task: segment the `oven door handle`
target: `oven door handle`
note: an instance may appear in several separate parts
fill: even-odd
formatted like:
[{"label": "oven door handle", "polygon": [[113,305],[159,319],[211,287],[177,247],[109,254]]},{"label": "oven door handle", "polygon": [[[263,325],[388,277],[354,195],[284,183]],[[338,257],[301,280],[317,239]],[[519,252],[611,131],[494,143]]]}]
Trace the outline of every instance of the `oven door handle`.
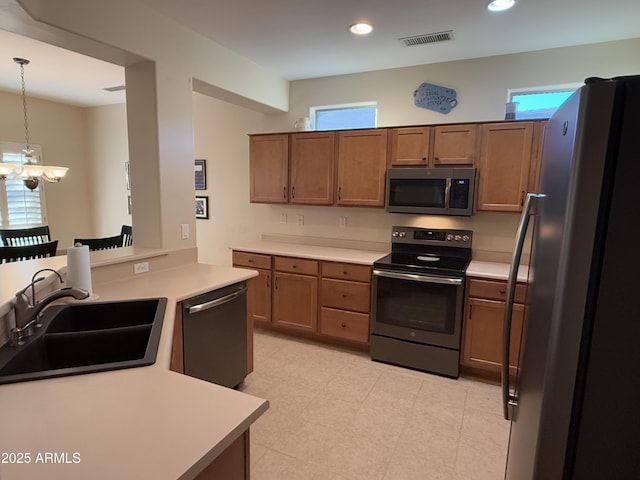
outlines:
[{"label": "oven door handle", "polygon": [[372,273],[375,276],[405,280],[412,280],[427,283],[433,283],[453,285],[463,285],[463,278],[440,277],[418,274],[401,273],[395,272],[376,270],[374,269]]}]

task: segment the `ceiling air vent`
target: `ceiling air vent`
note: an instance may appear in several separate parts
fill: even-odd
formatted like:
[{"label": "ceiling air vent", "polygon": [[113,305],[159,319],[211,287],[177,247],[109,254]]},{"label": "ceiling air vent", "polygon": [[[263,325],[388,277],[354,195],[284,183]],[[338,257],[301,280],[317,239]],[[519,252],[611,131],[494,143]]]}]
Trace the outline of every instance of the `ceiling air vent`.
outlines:
[{"label": "ceiling air vent", "polygon": [[453,40],[453,30],[448,31],[425,34],[402,38],[398,39],[404,46],[409,47],[429,44],[452,40]]},{"label": "ceiling air vent", "polygon": [[115,86],[111,87],[103,88],[103,90],[111,92],[115,92],[123,90],[125,90],[125,85],[118,85],[120,86]]}]

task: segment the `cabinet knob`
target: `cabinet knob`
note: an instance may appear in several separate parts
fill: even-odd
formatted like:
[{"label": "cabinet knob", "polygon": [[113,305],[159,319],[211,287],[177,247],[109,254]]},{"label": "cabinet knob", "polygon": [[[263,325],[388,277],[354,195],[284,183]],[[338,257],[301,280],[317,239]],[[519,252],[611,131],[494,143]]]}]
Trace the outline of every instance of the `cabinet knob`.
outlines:
[{"label": "cabinet knob", "polygon": [[287,187],[285,185],[283,188],[283,198],[286,199],[287,197],[286,191]]},{"label": "cabinet knob", "polygon": [[296,269],[297,267],[296,263],[295,265],[294,263],[292,266],[293,269]]},{"label": "cabinet knob", "polygon": [[498,291],[502,294],[505,294],[506,292],[506,290],[504,289],[500,289],[500,291]]},{"label": "cabinet knob", "polygon": [[346,323],[344,322],[342,322],[341,325],[342,328],[346,328]]},{"label": "cabinet knob", "polygon": [[344,293],[343,291],[342,296],[343,298],[347,298],[347,293]]},{"label": "cabinet knob", "polygon": [[348,272],[346,271],[341,272],[344,274],[342,275],[346,275],[344,276],[348,275]]},{"label": "cabinet knob", "polygon": [[437,155],[435,158],[434,156],[434,160],[436,163],[440,162],[440,159]]},{"label": "cabinet knob", "polygon": [[427,157],[422,157],[422,161],[426,162],[427,161]]},{"label": "cabinet knob", "polygon": [[254,259],[248,259],[249,264],[250,263],[254,263]]}]

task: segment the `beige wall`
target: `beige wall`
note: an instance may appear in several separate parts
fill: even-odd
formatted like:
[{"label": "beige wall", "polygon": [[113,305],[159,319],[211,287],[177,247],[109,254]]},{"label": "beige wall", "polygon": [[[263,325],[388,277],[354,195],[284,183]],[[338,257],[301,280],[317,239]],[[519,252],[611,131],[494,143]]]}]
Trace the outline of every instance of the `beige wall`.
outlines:
[{"label": "beige wall", "polygon": [[[409,225],[438,228],[447,227],[470,229],[474,231],[474,250],[481,252],[498,252],[498,257],[507,258],[512,246],[519,215],[503,213],[481,213],[468,218],[390,214],[378,209],[355,208],[283,206],[248,204],[248,133],[290,130],[296,118],[308,115],[310,106],[374,100],[378,102],[379,126],[503,119],[507,89],[582,82],[588,76],[611,76],[640,73],[640,39],[627,41],[495,57],[292,82],[289,113],[275,116],[262,115],[200,95],[194,95],[194,132],[196,157],[207,159],[208,191],[203,193],[210,195],[210,220],[197,220],[199,260],[212,263],[228,263],[230,259],[229,246],[259,239],[262,233],[268,233],[388,242],[392,225]],[[460,103],[448,116],[413,106],[412,92],[424,81],[450,86],[457,90]],[[347,216],[347,229],[339,228],[339,216]],[[304,226],[296,225],[296,215],[304,215]],[[287,215],[287,224],[279,223],[283,214]]]},{"label": "beige wall", "polygon": [[[47,207],[47,219],[53,239],[59,239],[59,250],[71,245],[74,232],[89,232],[93,229],[91,222],[93,203],[90,193],[91,187],[90,177],[89,144],[87,136],[87,117],[84,109],[68,105],[35,98],[28,98],[29,127],[31,143],[41,145],[44,164],[70,167],[66,177],[58,184],[45,184],[45,192]],[[21,95],[0,91],[0,140],[23,143],[25,139]]]},{"label": "beige wall", "polygon": [[121,225],[125,224],[131,225],[131,216],[128,212],[127,197],[132,193],[127,189],[125,163],[129,162],[126,111],[125,104],[86,109],[87,126],[91,171],[87,179],[91,185],[92,211],[90,228],[85,232],[77,232],[89,236],[111,236],[119,234]]}]

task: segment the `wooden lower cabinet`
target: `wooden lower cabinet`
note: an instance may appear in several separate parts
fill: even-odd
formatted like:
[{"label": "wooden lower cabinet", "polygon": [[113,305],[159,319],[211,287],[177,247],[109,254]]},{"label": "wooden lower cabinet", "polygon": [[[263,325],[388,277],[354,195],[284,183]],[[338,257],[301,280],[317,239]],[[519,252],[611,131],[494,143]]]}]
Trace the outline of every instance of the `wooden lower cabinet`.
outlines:
[{"label": "wooden lower cabinet", "polygon": [[221,479],[230,480],[249,480],[250,476],[250,452],[249,431],[247,430],[196,476],[194,480],[217,480]]},{"label": "wooden lower cabinet", "polygon": [[276,271],[274,275],[273,300],[273,324],[281,326],[315,333],[317,326],[317,288],[318,282],[317,277],[280,272]]},{"label": "wooden lower cabinet", "polygon": [[247,373],[253,372],[253,329],[255,323],[270,323],[271,319],[271,255],[257,254],[245,252],[232,251],[232,263],[234,267],[243,268],[249,268],[258,272],[258,276],[247,280]]},{"label": "wooden lower cabinet", "polygon": [[367,266],[335,262],[323,262],[320,298],[320,333],[324,336],[332,337],[363,344],[367,344],[369,340],[370,306],[370,290],[371,268]]},{"label": "wooden lower cabinet", "polygon": [[[467,284],[469,293],[466,302],[463,346],[462,351],[462,367],[467,367],[470,371],[488,376],[496,379],[500,377],[502,357],[503,330],[505,307],[505,300],[498,298],[506,296],[506,282],[483,280],[469,279]],[[511,344],[509,356],[510,374],[514,376],[518,365],[523,324],[524,310],[524,303],[514,303],[511,332]],[[516,300],[524,301],[524,285],[518,285]],[[476,298],[471,295],[483,291],[489,298]]]}]

